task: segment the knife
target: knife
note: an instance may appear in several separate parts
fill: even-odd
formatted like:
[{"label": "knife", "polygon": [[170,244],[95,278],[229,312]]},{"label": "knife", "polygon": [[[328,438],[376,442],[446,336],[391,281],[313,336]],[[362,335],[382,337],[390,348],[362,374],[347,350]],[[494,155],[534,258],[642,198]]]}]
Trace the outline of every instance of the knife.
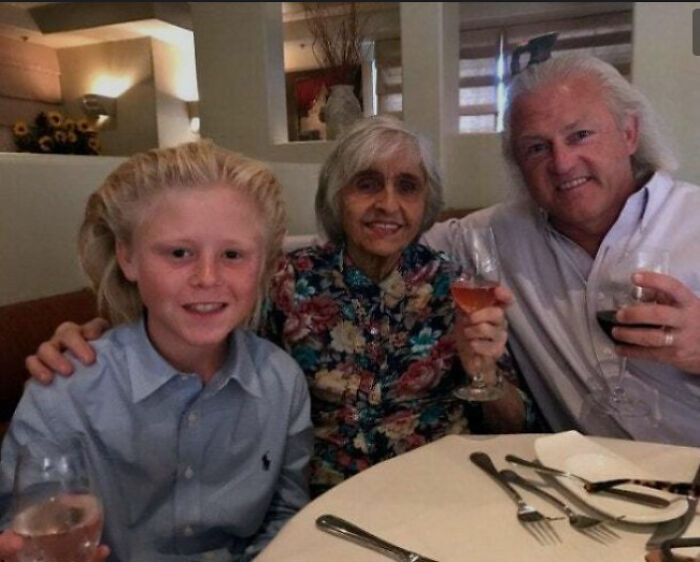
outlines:
[{"label": "knife", "polygon": [[[695,515],[699,499],[697,495],[691,495],[688,499],[688,508],[684,515],[676,519],[659,524],[646,544],[646,549],[651,550],[660,548],[662,543],[667,540],[675,539],[683,535]],[[694,477],[693,482],[695,486],[700,485],[700,466],[699,466]]]},{"label": "knife", "polygon": [[[604,490],[602,493],[613,495],[631,501],[645,505],[660,508],[664,508],[669,506],[670,502],[664,498],[654,495],[630,490],[614,488]],[[529,461],[516,456],[516,455],[509,454],[505,456],[505,461],[534,469],[539,472],[543,472],[574,479],[584,486],[591,482],[577,475],[558,469],[546,466],[537,461]]]},{"label": "knife", "polygon": [[317,527],[325,531],[376,551],[396,560],[407,562],[437,562],[437,561],[420,555],[414,552],[404,549],[386,541],[345,520],[330,514],[324,514],[317,518],[316,523]]}]

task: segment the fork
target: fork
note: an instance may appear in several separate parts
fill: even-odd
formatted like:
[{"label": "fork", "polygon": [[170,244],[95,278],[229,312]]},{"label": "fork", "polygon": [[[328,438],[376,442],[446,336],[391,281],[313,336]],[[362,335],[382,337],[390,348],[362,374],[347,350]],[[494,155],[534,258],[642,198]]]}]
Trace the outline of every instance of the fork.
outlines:
[{"label": "fork", "polygon": [[550,501],[565,513],[571,526],[593,539],[603,543],[607,540],[614,540],[621,537],[611,529],[605,525],[603,520],[575,512],[571,508],[558,498],[530,481],[523,478],[511,469],[500,470],[500,474],[509,481],[535,493]]},{"label": "fork", "polygon": [[517,513],[517,517],[524,527],[535,539],[540,545],[549,544],[554,544],[562,541],[549,521],[562,518],[546,517],[535,508],[524,501],[520,495],[498,471],[493,464],[489,456],[483,452],[475,452],[470,455],[471,461],[499,482],[506,491],[517,504],[518,508]]},{"label": "fork", "polygon": [[438,562],[414,552],[404,549],[386,541],[343,519],[330,514],[325,514],[317,518],[316,525],[321,529],[335,535],[346,539],[390,557],[400,562]]}]

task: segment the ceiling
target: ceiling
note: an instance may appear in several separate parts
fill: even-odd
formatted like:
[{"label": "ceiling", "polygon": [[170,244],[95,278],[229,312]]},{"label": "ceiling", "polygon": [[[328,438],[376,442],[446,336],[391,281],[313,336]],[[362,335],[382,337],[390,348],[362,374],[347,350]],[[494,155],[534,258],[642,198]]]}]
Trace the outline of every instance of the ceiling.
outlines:
[{"label": "ceiling", "polygon": [[18,8],[27,10],[35,7],[42,6],[50,4],[58,4],[62,2],[2,2],[7,5]]},{"label": "ceiling", "polygon": [[[23,41],[44,45],[55,49],[80,46],[111,41],[119,41],[149,36],[171,44],[179,45],[193,41],[191,31],[156,18],[152,18],[71,30],[47,33],[42,33],[31,13],[31,9],[60,4],[72,4],[68,2],[0,2],[0,35]],[[92,3],[84,3],[85,9]]]},{"label": "ceiling", "polygon": [[[105,25],[47,33],[42,33],[32,14],[32,9],[58,5],[76,5],[72,2],[0,2],[0,34],[18,40],[26,41],[54,48],[74,47],[103,42],[125,40],[146,36],[150,36],[169,43],[177,44],[186,40],[192,41],[191,32],[178,26],[156,18]],[[304,2],[281,2],[283,20],[286,24],[305,19]],[[399,5],[394,2],[362,2],[358,4],[358,11],[365,12],[397,11]],[[320,2],[332,11],[343,12],[349,2]],[[80,10],[89,10],[91,5],[95,8],[101,7],[102,2],[85,2]],[[171,2],[166,4],[187,5],[187,2]]]}]

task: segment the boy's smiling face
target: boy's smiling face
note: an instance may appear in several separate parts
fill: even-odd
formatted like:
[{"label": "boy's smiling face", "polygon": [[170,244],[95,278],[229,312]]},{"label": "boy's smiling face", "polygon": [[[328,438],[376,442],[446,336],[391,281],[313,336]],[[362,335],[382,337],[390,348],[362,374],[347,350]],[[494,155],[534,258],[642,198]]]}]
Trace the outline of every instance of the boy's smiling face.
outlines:
[{"label": "boy's smiling face", "polygon": [[117,257],[121,268],[127,278],[137,284],[142,301],[148,312],[147,327],[151,342],[173,366],[186,372],[196,372],[206,380],[220,368],[226,352],[226,338],[232,330],[246,321],[254,311],[258,296],[264,257],[263,217],[250,197],[226,185],[213,185],[195,189],[170,189],[158,195],[141,214],[129,245],[117,243]]}]

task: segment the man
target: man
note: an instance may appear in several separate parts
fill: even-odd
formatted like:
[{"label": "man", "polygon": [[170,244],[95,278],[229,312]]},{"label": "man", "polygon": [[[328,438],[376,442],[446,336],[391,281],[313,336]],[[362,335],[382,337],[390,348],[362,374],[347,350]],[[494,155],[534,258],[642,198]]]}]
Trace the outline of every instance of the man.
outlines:
[{"label": "man", "polygon": [[[516,295],[516,304],[508,310],[512,351],[548,424],[556,431],[575,428],[587,433],[700,446],[700,290],[700,188],[673,180],[668,174],[676,164],[658,135],[647,100],[608,64],[591,57],[564,55],[530,67],[513,79],[509,92],[503,139],[503,152],[526,186],[526,197],[435,226],[422,241],[468,262],[470,252],[463,234],[472,225],[489,223],[495,232],[504,282]],[[672,277],[648,272],[633,280],[638,285],[656,290],[664,304],[638,304],[624,309],[616,315],[619,323],[656,325],[660,328],[615,328],[614,337],[628,345],[615,346],[598,325],[595,317],[601,279],[619,252],[650,245],[670,249]],[[587,396],[606,387],[619,371],[619,356],[629,357],[626,385],[652,407],[649,416],[630,417],[603,411]]]}]

